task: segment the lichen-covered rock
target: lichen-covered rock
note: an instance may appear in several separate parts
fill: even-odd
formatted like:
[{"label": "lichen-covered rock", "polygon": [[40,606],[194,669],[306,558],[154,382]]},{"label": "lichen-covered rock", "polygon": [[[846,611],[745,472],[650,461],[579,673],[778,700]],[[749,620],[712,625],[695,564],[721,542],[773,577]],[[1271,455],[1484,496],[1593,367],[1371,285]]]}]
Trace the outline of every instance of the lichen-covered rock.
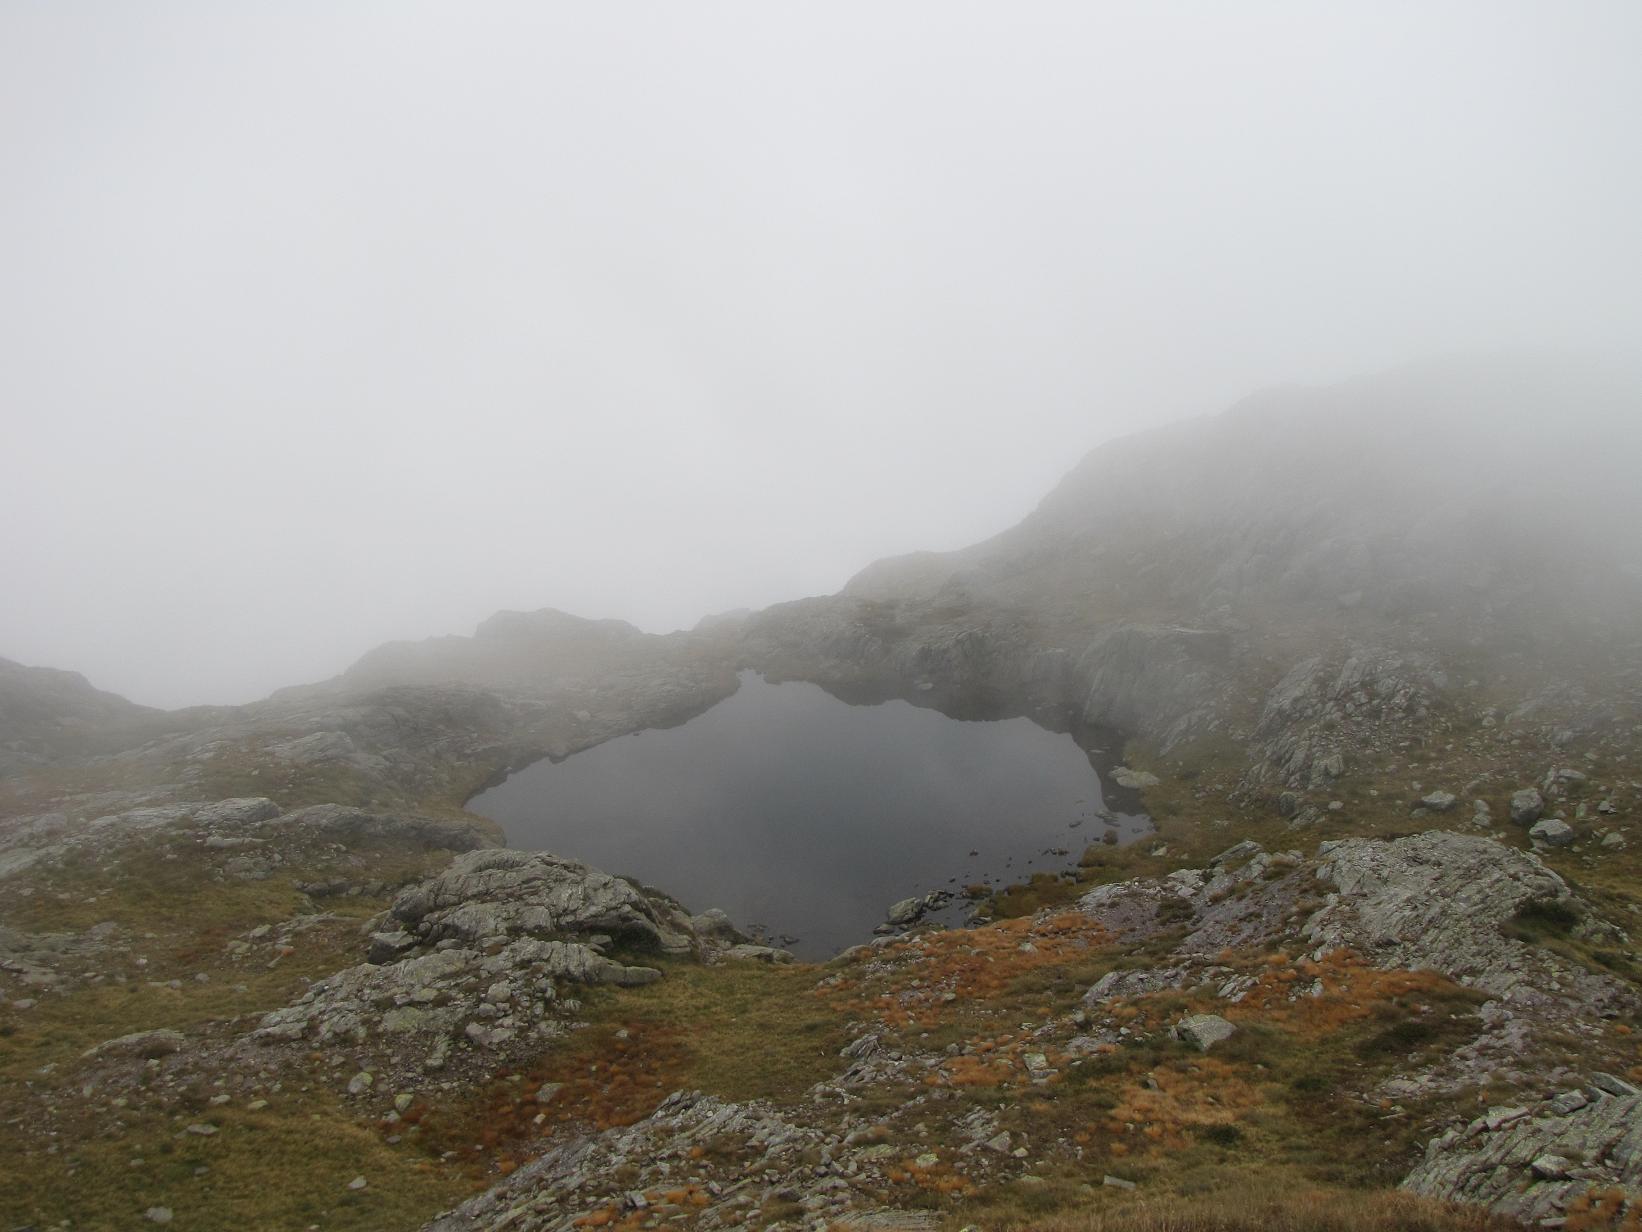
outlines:
[{"label": "lichen-covered rock", "polygon": [[892,925],[901,926],[909,925],[915,922],[924,914],[925,906],[921,895],[900,900],[889,907],[886,913],[886,922]]},{"label": "lichen-covered rock", "polygon": [[492,849],[469,852],[457,858],[442,874],[401,892],[390,909],[392,920],[427,943],[453,939],[468,945],[518,935],[540,936],[605,933],[627,944],[674,953],[689,953],[696,945],[688,914],[661,894],[643,891],[627,881],[550,853]]},{"label": "lichen-covered rock", "polygon": [[1215,1014],[1194,1014],[1176,1024],[1173,1030],[1177,1038],[1205,1052],[1235,1035],[1237,1028],[1227,1020]]},{"label": "lichen-covered rock", "polygon": [[1319,949],[1350,948],[1387,967],[1433,970],[1497,996],[1525,999],[1555,985],[1595,1010],[1612,1001],[1618,985],[1505,935],[1503,928],[1519,910],[1531,903],[1554,903],[1575,908],[1574,896],[1565,882],[1533,854],[1518,851],[1484,837],[1433,831],[1388,842],[1360,839],[1324,843],[1319,847],[1317,876],[1338,889],[1306,923],[1302,933]]},{"label": "lichen-covered rock", "polygon": [[1404,1189],[1433,1198],[1478,1204],[1530,1225],[1564,1217],[1573,1201],[1589,1190],[1619,1191],[1634,1207],[1642,1201],[1642,1096],[1631,1085],[1601,1075],[1585,1088],[1564,1093],[1531,1108],[1497,1109],[1430,1142],[1424,1158],[1403,1181]]},{"label": "lichen-covered rock", "polygon": [[170,1055],[184,1048],[186,1039],[181,1032],[173,1029],[157,1029],[129,1034],[105,1041],[86,1051],[83,1055],[86,1059],[116,1057],[127,1057],[139,1059],[152,1059]]},{"label": "lichen-covered rock", "polygon": [[516,1052],[538,1050],[542,1041],[566,1031],[560,988],[567,984],[641,985],[662,978],[657,968],[621,963],[601,952],[620,939],[631,945],[681,952],[699,949],[687,915],[667,898],[590,867],[544,853],[480,849],[458,857],[443,873],[402,892],[387,913],[368,924],[368,960],[315,983],[298,1002],[267,1014],[249,1038],[263,1045],[343,1046],[371,1052],[396,1082],[467,1060],[500,1059]]},{"label": "lichen-covered rock", "polygon": [[1510,798],[1509,812],[1512,822],[1519,825],[1530,825],[1542,816],[1545,808],[1545,800],[1538,788],[1530,787],[1515,791]]},{"label": "lichen-covered rock", "polygon": [[1577,837],[1574,829],[1565,822],[1556,818],[1547,818],[1537,822],[1529,829],[1529,836],[1536,843],[1554,847],[1563,847],[1572,845]]}]

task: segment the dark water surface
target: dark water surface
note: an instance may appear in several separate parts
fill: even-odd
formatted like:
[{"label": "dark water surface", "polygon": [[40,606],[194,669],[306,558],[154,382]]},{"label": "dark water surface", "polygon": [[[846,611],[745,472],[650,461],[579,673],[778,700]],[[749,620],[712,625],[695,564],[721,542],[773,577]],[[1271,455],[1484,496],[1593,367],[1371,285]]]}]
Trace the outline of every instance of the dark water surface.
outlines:
[{"label": "dark water surface", "polygon": [[758,926],[806,958],[821,958],[869,938],[892,902],[912,895],[984,882],[1000,885],[1068,867],[1114,823],[1128,838],[1148,827],[1143,817],[1105,817],[1100,781],[1085,752],[1068,735],[1052,733],[1021,717],[993,722],[958,721],[902,701],[852,707],[808,683],[771,684],[749,671],[735,695],[681,726],[620,737],[555,763],[542,760],[470,801],[469,808],[502,824],[512,847],[553,851],[666,890],[696,912],[718,906],[743,927]]}]

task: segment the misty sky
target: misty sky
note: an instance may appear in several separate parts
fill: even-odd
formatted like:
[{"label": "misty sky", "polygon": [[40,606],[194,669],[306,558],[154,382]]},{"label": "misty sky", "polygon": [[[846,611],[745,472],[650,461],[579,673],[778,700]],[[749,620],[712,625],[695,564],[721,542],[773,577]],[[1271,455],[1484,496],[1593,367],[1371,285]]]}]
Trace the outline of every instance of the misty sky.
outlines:
[{"label": "misty sky", "polygon": [[1344,378],[1443,350],[1529,346],[1634,353],[1642,328],[1642,3],[821,3],[71,3],[0,0],[0,656],[83,671],[97,684],[154,705],[242,700],[334,673],[379,640],[466,631],[495,609],[553,606],[664,631],[708,612],[830,591],[877,555],[973,542],[1014,522],[1095,442],[1149,423],[1217,410],[1261,385]]}]

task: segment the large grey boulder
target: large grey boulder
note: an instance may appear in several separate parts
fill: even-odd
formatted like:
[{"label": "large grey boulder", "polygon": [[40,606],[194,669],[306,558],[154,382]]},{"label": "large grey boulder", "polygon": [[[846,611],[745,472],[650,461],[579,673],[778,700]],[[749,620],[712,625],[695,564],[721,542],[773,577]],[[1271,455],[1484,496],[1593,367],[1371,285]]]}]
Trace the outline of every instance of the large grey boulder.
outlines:
[{"label": "large grey boulder", "polygon": [[170,1055],[184,1048],[186,1040],[180,1031],[163,1028],[129,1034],[105,1041],[86,1051],[83,1055],[86,1059],[120,1057],[151,1059]]},{"label": "large grey boulder", "polygon": [[627,944],[674,953],[688,953],[696,946],[688,915],[661,895],[647,893],[625,880],[550,853],[491,849],[463,853],[440,875],[401,892],[388,912],[399,926],[427,942],[453,940],[469,944],[518,935],[607,934]]},{"label": "large grey boulder", "polygon": [[1534,842],[1554,847],[1564,847],[1572,845],[1577,836],[1573,828],[1558,818],[1547,818],[1537,822],[1529,829],[1529,836]]},{"label": "large grey boulder", "polygon": [[1187,1017],[1174,1027],[1173,1031],[1177,1038],[1206,1052],[1233,1036],[1238,1028],[1222,1017],[1212,1014],[1197,1014]]},{"label": "large grey boulder", "polygon": [[1530,825],[1542,816],[1545,808],[1545,799],[1537,788],[1530,787],[1519,790],[1513,793],[1510,799],[1509,810],[1512,822],[1519,825]]}]

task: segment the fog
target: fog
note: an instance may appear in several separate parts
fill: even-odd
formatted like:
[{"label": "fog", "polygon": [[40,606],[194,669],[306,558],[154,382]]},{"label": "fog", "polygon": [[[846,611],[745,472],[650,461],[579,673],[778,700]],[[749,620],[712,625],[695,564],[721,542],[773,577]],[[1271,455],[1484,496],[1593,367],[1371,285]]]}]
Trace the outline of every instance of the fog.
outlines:
[{"label": "fog", "polygon": [[1642,338],[1642,7],[1634,3],[1116,4],[61,4],[15,0],[0,9],[0,406],[3,423],[0,656],[83,671],[97,684],[154,706],[239,701],[335,672],[379,641],[467,631],[495,609],[551,606],[667,631],[713,611],[832,591],[876,556],[974,542],[1020,519],[1092,444],[1149,425],[1214,411],[1270,384],[1338,381],[1435,353],[1526,348],[1625,358]]}]

